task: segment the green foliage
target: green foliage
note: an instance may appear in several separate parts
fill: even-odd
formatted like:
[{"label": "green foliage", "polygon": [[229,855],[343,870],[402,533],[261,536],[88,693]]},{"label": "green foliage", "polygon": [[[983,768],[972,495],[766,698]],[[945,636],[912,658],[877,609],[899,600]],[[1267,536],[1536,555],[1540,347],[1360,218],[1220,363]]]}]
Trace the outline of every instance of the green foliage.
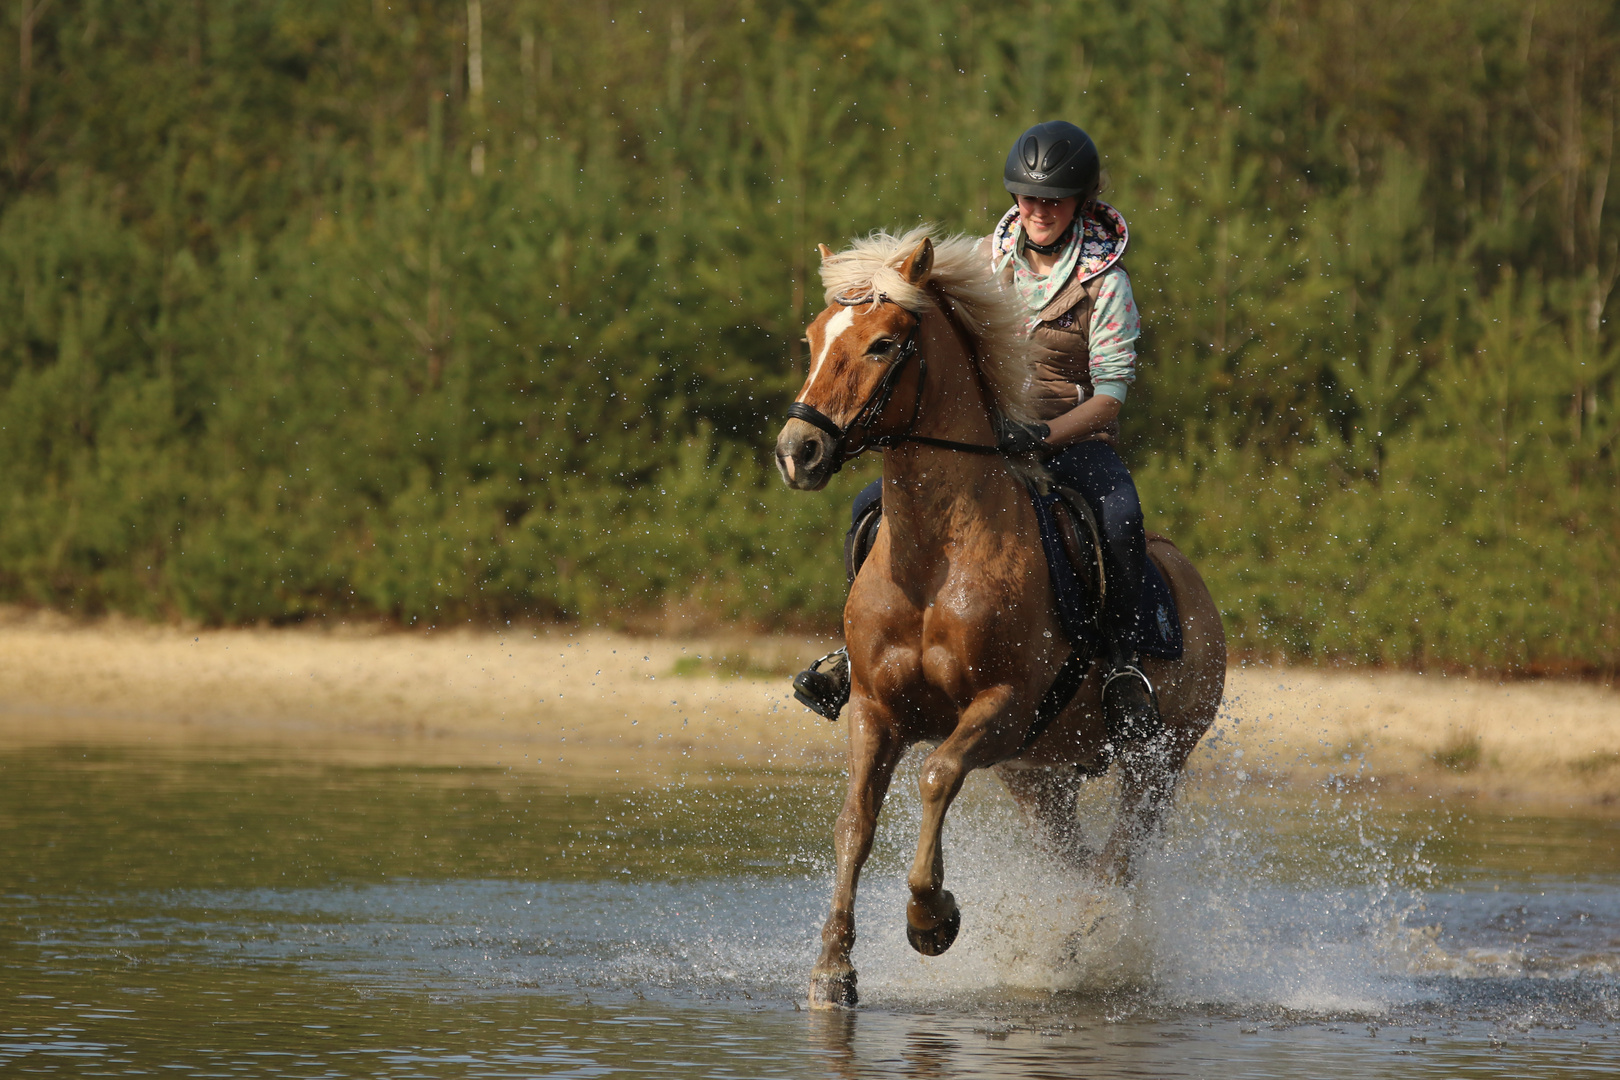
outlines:
[{"label": "green foliage", "polygon": [[1614,147],[1620,28],[1612,6],[1576,0],[1532,12],[1503,0],[1374,5],[1328,0],[977,5],[721,0],[633,7],[509,1],[58,2],[7,13],[0,123],[7,134],[0,223],[0,598],[228,622],[367,612],[407,622],[542,617],[835,624],[842,602],[839,551],[847,499],[876,466],[865,462],[818,497],[784,490],[768,449],[803,372],[801,329],[819,307],[813,244],[926,219],[982,233],[1006,204],[998,172],[1009,139],[1034,119],[1068,115],[1095,134],[1134,236],[1128,262],[1146,315],[1142,376],[1127,407],[1128,450],[1154,527],[1172,535],[1202,566],[1241,652],[1517,670],[1615,669],[1620,629],[1604,589],[1620,567],[1616,450],[1620,355],[1606,318],[1620,238],[1606,204]]}]

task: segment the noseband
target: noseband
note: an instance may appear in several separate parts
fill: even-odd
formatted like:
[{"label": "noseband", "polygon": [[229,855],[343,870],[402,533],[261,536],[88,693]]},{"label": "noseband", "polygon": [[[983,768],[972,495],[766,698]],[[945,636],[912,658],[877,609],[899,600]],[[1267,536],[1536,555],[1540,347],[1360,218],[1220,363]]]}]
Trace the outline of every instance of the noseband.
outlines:
[{"label": "noseband", "polygon": [[[927,357],[919,355],[917,338],[922,319],[914,315],[912,326],[871,394],[847,424],[842,426],[809,403],[795,401],[787,407],[788,416],[813,425],[831,437],[830,453],[835,474],[845,464],[873,446],[885,449],[906,442],[914,442],[962,452],[992,454],[1000,452],[997,447],[951,441],[913,434],[919,418],[927,372]],[[902,370],[915,355],[919,370],[916,393],[909,422],[901,432],[851,444],[850,435],[875,423],[890,402]],[[841,294],[832,299],[843,307],[895,303],[884,293]]]}]

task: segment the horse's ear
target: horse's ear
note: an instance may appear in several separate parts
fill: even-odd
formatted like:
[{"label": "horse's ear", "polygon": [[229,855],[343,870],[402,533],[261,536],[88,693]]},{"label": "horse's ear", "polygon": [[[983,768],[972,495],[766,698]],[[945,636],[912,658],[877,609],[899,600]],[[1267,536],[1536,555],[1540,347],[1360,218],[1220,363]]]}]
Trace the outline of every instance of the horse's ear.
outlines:
[{"label": "horse's ear", "polygon": [[823,262],[833,256],[833,251],[824,243],[817,244],[817,249]]},{"label": "horse's ear", "polygon": [[900,266],[900,272],[905,279],[913,285],[919,285],[927,276],[932,266],[933,254],[933,246],[929,237],[925,237]]}]

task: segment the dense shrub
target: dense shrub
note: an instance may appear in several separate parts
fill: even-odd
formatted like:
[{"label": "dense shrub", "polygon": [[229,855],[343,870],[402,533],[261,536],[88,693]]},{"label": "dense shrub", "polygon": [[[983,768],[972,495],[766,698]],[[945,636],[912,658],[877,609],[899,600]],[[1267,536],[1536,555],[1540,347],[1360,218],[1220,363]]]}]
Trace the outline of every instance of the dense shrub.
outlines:
[{"label": "dense shrub", "polygon": [[63,0],[8,9],[18,49],[0,103],[7,144],[0,228],[0,598],[228,622],[352,612],[412,622],[514,617],[837,623],[843,505],[871,463],[817,497],[789,494],[773,477],[767,450],[804,369],[798,337],[818,306],[813,244],[924,219],[983,232],[1005,205],[999,165],[1009,139],[1031,120],[1063,114],[1094,132],[1134,235],[1128,262],[1147,316],[1143,376],[1127,408],[1129,449],[1152,520],[1201,562],[1240,650],[1397,663],[1613,670],[1620,658],[1615,606],[1601,591],[1617,573],[1617,342],[1607,320],[1620,240],[1606,199],[1613,160],[1620,28],[1612,4],[1442,0],[1426,5],[1295,0],[982,5],[724,0],[659,5],[299,0],[198,3]]}]

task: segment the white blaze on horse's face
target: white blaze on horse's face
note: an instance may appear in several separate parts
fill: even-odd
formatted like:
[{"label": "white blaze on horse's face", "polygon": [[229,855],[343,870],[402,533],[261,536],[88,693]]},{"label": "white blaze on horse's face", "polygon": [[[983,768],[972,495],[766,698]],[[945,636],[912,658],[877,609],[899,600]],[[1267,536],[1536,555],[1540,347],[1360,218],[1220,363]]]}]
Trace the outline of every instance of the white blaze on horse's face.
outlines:
[{"label": "white blaze on horse's face", "polygon": [[795,404],[808,407],[816,423],[794,415],[786,422],[777,441],[776,456],[784,481],[799,490],[819,490],[843,462],[847,436],[854,434],[857,452],[867,446],[874,435],[882,435],[882,415],[866,416],[857,433],[846,429],[860,418],[869,404],[883,405],[875,396],[883,390],[886,374],[892,371],[897,341],[904,339],[914,318],[899,306],[869,299],[863,304],[829,306],[811,324],[807,333],[812,359],[811,370]]},{"label": "white blaze on horse's face", "polygon": [[809,375],[798,399],[805,400],[815,383],[833,346],[842,335],[853,325],[855,314],[854,307],[843,307],[833,316],[822,329],[822,341]]}]

